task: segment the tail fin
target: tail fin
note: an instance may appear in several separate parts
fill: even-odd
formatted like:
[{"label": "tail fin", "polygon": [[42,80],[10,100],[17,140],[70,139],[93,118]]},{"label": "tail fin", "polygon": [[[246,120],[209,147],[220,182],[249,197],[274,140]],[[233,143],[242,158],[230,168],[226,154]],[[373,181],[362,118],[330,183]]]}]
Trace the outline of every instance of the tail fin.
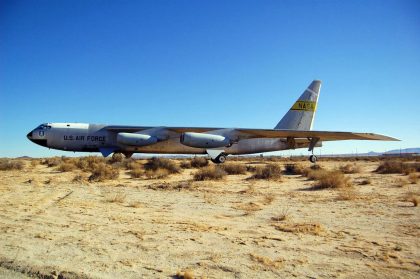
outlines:
[{"label": "tail fin", "polygon": [[321,80],[314,80],[294,104],[291,108],[275,127],[274,129],[306,130],[312,130],[313,121],[315,114],[318,99],[321,86]]}]

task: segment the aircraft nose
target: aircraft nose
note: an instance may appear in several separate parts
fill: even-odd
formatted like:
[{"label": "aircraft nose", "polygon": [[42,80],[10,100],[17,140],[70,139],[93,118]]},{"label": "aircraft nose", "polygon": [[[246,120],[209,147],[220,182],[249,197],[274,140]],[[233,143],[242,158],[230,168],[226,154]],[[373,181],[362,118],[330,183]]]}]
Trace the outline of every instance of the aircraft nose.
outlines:
[{"label": "aircraft nose", "polygon": [[32,137],[33,131],[32,131],[28,133],[27,136],[28,139],[32,139]]}]

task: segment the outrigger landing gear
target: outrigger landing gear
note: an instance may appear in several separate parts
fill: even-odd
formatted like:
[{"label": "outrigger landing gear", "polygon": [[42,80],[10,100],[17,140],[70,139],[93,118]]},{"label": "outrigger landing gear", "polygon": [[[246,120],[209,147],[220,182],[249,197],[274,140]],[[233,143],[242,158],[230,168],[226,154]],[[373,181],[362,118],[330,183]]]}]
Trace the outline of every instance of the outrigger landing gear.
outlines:
[{"label": "outrigger landing gear", "polygon": [[314,149],[314,148],[318,142],[319,140],[319,138],[315,138],[316,137],[312,138],[308,138],[308,139],[310,142],[308,151],[311,151],[312,153],[312,155],[309,156],[309,161],[313,163],[316,163],[317,159],[317,155],[316,157],[313,153]]},{"label": "outrigger landing gear", "polygon": [[317,159],[317,156],[313,155],[309,156],[309,161],[312,163],[316,163]]},{"label": "outrigger landing gear", "polygon": [[227,155],[224,153],[222,153],[215,158],[216,159],[211,159],[212,162],[218,164],[224,163],[226,161]]}]

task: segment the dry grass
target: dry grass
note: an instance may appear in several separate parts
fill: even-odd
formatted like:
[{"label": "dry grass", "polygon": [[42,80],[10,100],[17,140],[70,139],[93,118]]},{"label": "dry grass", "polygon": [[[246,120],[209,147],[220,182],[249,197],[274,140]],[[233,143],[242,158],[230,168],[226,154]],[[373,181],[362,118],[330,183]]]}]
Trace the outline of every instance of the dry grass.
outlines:
[{"label": "dry grass", "polygon": [[62,162],[57,168],[58,171],[63,172],[68,172],[72,171],[76,168],[75,164],[74,164],[70,162]]},{"label": "dry grass", "polygon": [[152,157],[154,158],[150,158],[144,166],[145,171],[151,171],[155,172],[159,170],[166,170],[168,174],[180,173],[180,168],[177,166],[175,162],[169,159],[164,158]]},{"label": "dry grass", "polygon": [[76,174],[72,181],[72,182],[79,183],[83,183],[87,181],[87,179],[84,175],[80,174]]},{"label": "dry grass", "polygon": [[284,173],[288,175],[300,175],[304,173],[304,167],[300,164],[296,164],[297,163],[293,164],[286,164],[285,167]]},{"label": "dry grass", "polygon": [[409,189],[409,190],[405,195],[403,198],[403,201],[409,202],[413,204],[413,207],[417,207],[419,202],[418,194],[411,189]]},{"label": "dry grass", "polygon": [[396,173],[407,174],[405,175],[418,171],[420,171],[420,163],[416,162],[391,161],[386,161],[381,163],[375,171],[376,172],[383,174],[389,174]]},{"label": "dry grass", "polygon": [[339,192],[338,193],[337,200],[346,201],[356,200],[358,198],[358,194],[354,188],[352,187],[348,187],[346,188],[340,188]]},{"label": "dry grass", "polygon": [[284,207],[280,212],[279,214],[273,217],[271,217],[271,220],[274,221],[279,222],[289,220],[291,218],[290,215],[289,210],[290,212],[290,207]]},{"label": "dry grass", "polygon": [[112,203],[124,203],[124,202],[126,198],[126,194],[122,193],[116,193],[111,195],[106,198],[106,201]]},{"label": "dry grass", "polygon": [[184,271],[178,271],[176,274],[175,278],[180,279],[193,279],[195,278],[194,275],[193,271],[190,269],[188,269]]},{"label": "dry grass", "polygon": [[113,179],[117,179],[119,176],[119,170],[109,165],[107,165],[103,163],[94,164],[92,172],[89,178],[89,182],[95,181],[99,182]]},{"label": "dry grass", "polygon": [[360,181],[359,185],[368,185],[372,183],[371,179],[370,178],[366,178],[364,179],[361,181]]},{"label": "dry grass", "polygon": [[196,168],[200,168],[208,166],[209,162],[210,161],[206,158],[204,157],[195,157],[191,159],[191,167]]},{"label": "dry grass", "polygon": [[60,157],[50,157],[52,158],[47,158],[42,160],[41,163],[41,164],[46,165],[49,167],[55,167],[61,164],[62,162],[62,158]]},{"label": "dry grass", "polygon": [[83,171],[92,171],[97,168],[97,165],[104,164],[106,164],[106,160],[102,157],[96,156],[86,156],[88,157],[73,158],[77,160],[74,161],[74,163],[78,169],[82,170]]},{"label": "dry grass", "polygon": [[399,187],[403,187],[409,183],[406,179],[400,178],[398,178],[393,181],[394,185],[394,186]]},{"label": "dry grass", "polygon": [[168,177],[171,174],[169,170],[165,169],[158,169],[156,170],[147,170],[142,174],[148,179],[160,179]]},{"label": "dry grass", "polygon": [[194,174],[193,178],[195,181],[212,180],[220,180],[224,178],[227,174],[224,170],[217,166],[209,166],[200,169],[195,173]]},{"label": "dry grass", "polygon": [[119,153],[114,153],[110,159],[109,158],[109,162],[112,164],[115,163],[119,163],[123,162],[123,161],[125,158],[123,154]]},{"label": "dry grass", "polygon": [[351,180],[342,173],[338,171],[325,171],[323,175],[319,177],[318,176],[317,182],[313,188],[316,189],[328,189],[352,187]]},{"label": "dry grass", "polygon": [[346,165],[341,165],[339,168],[340,171],[345,174],[351,174],[360,173],[361,171],[361,167],[359,165],[353,164],[344,164]]},{"label": "dry grass", "polygon": [[140,208],[144,207],[144,204],[140,202],[136,201],[132,201],[134,202],[130,202],[128,205],[128,207],[136,208]]},{"label": "dry grass", "polygon": [[234,207],[235,209],[242,210],[244,211],[245,215],[250,215],[255,212],[263,209],[262,205],[256,202],[246,202],[248,203],[243,203],[239,205]]},{"label": "dry grass", "polygon": [[127,170],[132,170],[140,168],[142,168],[142,164],[137,160],[130,158],[131,159],[127,159],[122,162],[123,167]]},{"label": "dry grass", "polygon": [[131,179],[132,178],[140,178],[144,175],[144,171],[141,169],[135,168],[137,169],[132,169],[130,172]]},{"label": "dry grass", "polygon": [[183,169],[190,169],[192,168],[191,161],[189,160],[182,160],[180,164],[180,167]]},{"label": "dry grass", "polygon": [[267,257],[252,253],[250,254],[249,254],[252,261],[254,261],[268,268],[273,269],[277,269],[283,266],[284,264],[284,259],[280,258],[273,260]]},{"label": "dry grass", "polygon": [[14,170],[21,170],[24,168],[24,164],[22,161],[16,160],[4,159],[0,159],[0,169],[1,171]]},{"label": "dry grass", "polygon": [[309,169],[305,169],[304,175],[310,180],[318,180],[325,176],[327,176],[329,173],[329,171],[323,169],[315,170]]},{"label": "dry grass", "polygon": [[30,165],[33,167],[35,167],[40,163],[39,160],[35,159],[33,159],[30,161]]},{"label": "dry grass", "polygon": [[246,174],[247,170],[245,166],[243,164],[235,163],[228,163],[221,165],[221,167],[228,175],[235,175]]},{"label": "dry grass", "polygon": [[273,164],[268,164],[262,167],[257,167],[255,174],[250,177],[252,179],[257,179],[276,180],[280,180],[282,176],[282,171],[279,165]]},{"label": "dry grass", "polygon": [[408,181],[412,184],[417,184],[419,177],[419,175],[415,173],[410,173],[408,179]]},{"label": "dry grass", "polygon": [[252,165],[247,164],[246,167],[247,172],[255,173],[254,172],[256,171],[257,167]]},{"label": "dry grass", "polygon": [[323,227],[318,223],[275,223],[271,225],[276,229],[280,231],[293,233],[297,234],[302,233],[304,234],[319,235],[324,231]]}]

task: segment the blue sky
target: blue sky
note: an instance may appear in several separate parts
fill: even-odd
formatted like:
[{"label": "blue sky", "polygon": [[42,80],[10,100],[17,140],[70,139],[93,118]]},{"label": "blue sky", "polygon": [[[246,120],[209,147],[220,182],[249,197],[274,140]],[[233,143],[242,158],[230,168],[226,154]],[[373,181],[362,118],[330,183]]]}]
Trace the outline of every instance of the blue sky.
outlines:
[{"label": "blue sky", "polygon": [[[400,138],[401,142],[365,142],[349,141],[323,144],[322,154],[376,151],[420,146],[420,1],[414,1],[176,1],[0,1],[0,156],[47,156],[72,154],[45,149],[28,141],[25,134],[42,122],[81,122],[135,125],[200,126],[231,127],[272,128],[314,78],[323,80],[314,130],[326,130],[376,132]],[[308,154],[305,149],[296,153]]]}]

